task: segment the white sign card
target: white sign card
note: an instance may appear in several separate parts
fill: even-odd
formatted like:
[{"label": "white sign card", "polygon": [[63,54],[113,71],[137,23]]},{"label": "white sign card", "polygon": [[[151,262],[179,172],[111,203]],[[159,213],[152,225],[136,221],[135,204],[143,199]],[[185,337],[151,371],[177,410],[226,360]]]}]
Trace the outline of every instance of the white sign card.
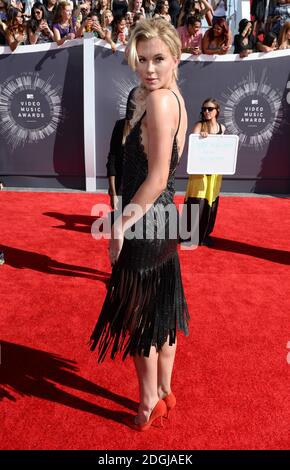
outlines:
[{"label": "white sign card", "polygon": [[189,139],[187,170],[187,174],[210,174],[233,175],[236,170],[237,155],[239,138],[237,135],[215,135],[209,134],[205,139],[198,134],[190,134]]}]

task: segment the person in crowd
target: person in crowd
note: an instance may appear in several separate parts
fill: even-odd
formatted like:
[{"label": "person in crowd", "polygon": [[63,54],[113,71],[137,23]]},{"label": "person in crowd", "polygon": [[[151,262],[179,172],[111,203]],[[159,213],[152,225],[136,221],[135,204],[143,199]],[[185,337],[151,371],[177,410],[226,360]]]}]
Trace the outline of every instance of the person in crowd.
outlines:
[{"label": "person in crowd", "polygon": [[125,142],[130,130],[130,122],[133,116],[135,106],[134,103],[134,92],[137,88],[133,88],[130,92],[128,97],[125,118],[116,121],[112,134],[110,144],[110,148],[107,160],[107,174],[109,185],[109,189],[110,203],[113,210],[118,210],[118,198],[121,193],[121,186],[123,170],[123,165]]},{"label": "person in crowd", "polygon": [[8,4],[7,0],[0,0],[0,20],[6,23],[6,22],[8,18]]},{"label": "person in crowd", "polygon": [[188,16],[194,16],[202,20],[204,16],[209,26],[212,26],[213,11],[212,7],[207,0],[185,0],[182,6],[178,21],[178,26],[184,26]]},{"label": "person in crowd", "polygon": [[144,13],[138,12],[140,13],[136,13],[133,18],[133,22],[130,29],[129,33],[130,35],[131,31],[136,25],[140,20],[146,19],[146,17],[142,14]]},{"label": "person in crowd", "polygon": [[216,21],[216,20],[220,18],[222,18],[225,20],[226,20],[227,12],[227,0],[211,0],[211,5],[213,9],[213,17],[212,21],[214,25]]},{"label": "person in crowd", "polygon": [[271,52],[278,49],[278,43],[277,38],[275,34],[271,32],[270,32],[265,35],[263,40],[262,42],[258,41],[257,40],[256,47],[257,51],[262,52]]},{"label": "person in crowd", "polygon": [[91,2],[88,0],[80,0],[82,1],[78,4],[74,3],[72,13],[72,18],[75,18],[77,23],[78,23],[78,27],[81,27],[85,23],[91,12]]},{"label": "person in crowd", "polygon": [[110,9],[111,3],[109,0],[99,0],[97,7],[95,9],[99,18],[99,22],[101,22],[101,19],[103,14],[106,10]]},{"label": "person in crowd", "polygon": [[156,1],[154,0],[144,0],[143,4],[144,6],[145,14],[146,18],[152,18],[154,15],[155,10],[156,6]]},{"label": "person in crowd", "polygon": [[289,49],[290,47],[290,22],[286,22],[282,28],[280,33],[279,42],[279,49]]},{"label": "person in crowd", "polygon": [[247,57],[250,53],[255,52],[256,48],[256,38],[252,35],[253,30],[253,26],[251,22],[246,19],[242,19],[239,24],[238,34],[235,35],[234,40],[234,54],[239,54],[241,58]]},{"label": "person in crowd", "polygon": [[131,11],[127,11],[126,15],[125,16],[127,28],[130,34],[131,27],[133,23],[134,17],[133,13]]},{"label": "person in crowd", "polygon": [[66,1],[61,1],[57,6],[56,12],[53,25],[54,39],[58,45],[62,45],[65,41],[74,39],[79,36],[80,30],[80,26],[78,22],[77,24],[76,18],[72,16],[72,8],[70,3]]},{"label": "person in crowd", "polygon": [[128,0],[113,0],[112,7],[113,15],[119,17],[121,16],[125,16],[128,10]]},{"label": "person in crowd", "polygon": [[[187,229],[190,233],[195,223],[191,218],[191,204],[199,205],[199,245],[212,246],[213,240],[210,235],[213,231],[216,219],[219,201],[219,195],[222,179],[221,175],[213,174],[215,175],[190,175],[188,181],[185,198],[185,202],[187,217]],[[207,98],[202,104],[200,120],[196,123],[192,131],[195,134],[200,134],[201,137],[205,138],[210,134],[220,135],[225,133],[225,129],[224,125],[219,123],[218,119],[220,112],[220,104],[213,98]]]},{"label": "person in crowd", "polygon": [[206,31],[203,37],[202,44],[202,49],[204,54],[213,55],[217,54],[220,55],[227,54],[231,47],[232,41],[232,37],[231,32],[226,21],[222,18],[216,20],[214,25]]},{"label": "person in crowd", "polygon": [[154,14],[154,18],[161,18],[165,19],[169,22],[171,23],[171,18],[169,14],[169,4],[168,0],[157,0]]},{"label": "person in crowd", "polygon": [[270,30],[274,33],[279,37],[281,30],[285,23],[290,21],[290,0],[276,0],[271,2],[269,9],[268,19],[270,23]]},{"label": "person in crowd", "polygon": [[[131,130],[126,140],[122,182],[123,214],[114,222],[109,248],[110,258],[113,268],[106,299],[91,337],[91,349],[98,347],[98,361],[102,362],[109,352],[112,359],[121,352],[124,360],[128,355],[133,356],[138,380],[140,401],[137,415],[131,425],[136,431],[147,431],[150,427],[169,413],[177,403],[171,388],[171,379],[176,349],[176,336],[178,328],[188,335],[188,312],[183,290],[177,248],[177,229],[175,238],[172,228],[177,225],[177,210],[173,203],[175,171],[184,147],[187,125],[187,117],[184,102],[176,82],[177,69],[181,53],[180,41],[175,29],[169,22],[159,18],[139,22],[133,30],[127,48],[128,64],[136,70],[141,82],[134,95],[136,105]],[[131,228],[136,235],[133,239],[129,233]],[[139,237],[145,225],[144,237]]]},{"label": "person in crowd", "polygon": [[8,13],[7,4],[7,0],[0,0],[0,45],[5,45],[6,43],[5,33],[7,28],[7,23]]},{"label": "person in crowd", "polygon": [[53,22],[54,16],[56,12],[57,0],[43,0],[43,4],[45,9],[45,12],[46,20],[50,29],[52,30],[53,28]]},{"label": "person in crowd", "polygon": [[[265,24],[267,8],[267,0],[252,0],[251,3],[251,18],[253,21],[253,33],[256,38],[257,38],[257,42],[259,42],[263,43],[265,36],[265,34],[270,31],[266,31],[266,24]],[[261,32],[264,32],[263,37],[261,37]]]},{"label": "person in crowd", "polygon": [[168,0],[169,4],[169,8],[168,12],[171,18],[171,22],[176,29],[178,26],[178,19],[181,8],[179,0]]},{"label": "person in crowd", "polygon": [[46,13],[44,5],[40,2],[36,2],[33,6],[31,12],[31,18],[27,25],[28,35],[30,44],[38,44],[42,43],[51,42],[54,40],[54,35],[53,31],[49,27],[46,18]]},{"label": "person in crowd", "polygon": [[106,35],[107,32],[112,33],[112,25],[114,18],[111,10],[105,10],[102,15],[101,20],[101,24],[102,28]]},{"label": "person in crowd", "polygon": [[5,33],[6,41],[12,51],[14,51],[19,45],[23,45],[28,44],[27,28],[23,18],[23,15],[20,10],[13,7],[10,7],[8,11],[7,26]]},{"label": "person in crowd", "polygon": [[129,33],[128,28],[127,30],[127,25],[125,16],[120,15],[122,16],[115,16],[112,25],[112,34],[108,31],[106,32],[105,39],[111,46],[113,53],[116,49],[117,45],[126,45],[128,41]]},{"label": "person in crowd", "polygon": [[22,1],[23,0],[10,0],[10,3],[8,0],[8,9],[10,9],[10,7],[16,8],[17,9],[21,12],[23,13],[24,7]]},{"label": "person in crowd", "polygon": [[142,8],[142,0],[133,0],[129,1],[129,11],[132,12],[134,18],[135,14],[140,13],[145,17],[146,16],[145,11],[143,6]]},{"label": "person in crowd", "polygon": [[202,50],[202,39],[201,24],[201,20],[193,16],[187,17],[185,26],[182,26],[177,29],[181,42],[182,46],[182,52],[186,52],[195,55],[201,54]]},{"label": "person in crowd", "polygon": [[105,39],[106,34],[101,25],[99,21],[99,18],[97,10],[92,10],[88,15],[84,23],[81,25],[82,31],[88,32],[92,32],[94,33],[94,37],[101,39]]}]

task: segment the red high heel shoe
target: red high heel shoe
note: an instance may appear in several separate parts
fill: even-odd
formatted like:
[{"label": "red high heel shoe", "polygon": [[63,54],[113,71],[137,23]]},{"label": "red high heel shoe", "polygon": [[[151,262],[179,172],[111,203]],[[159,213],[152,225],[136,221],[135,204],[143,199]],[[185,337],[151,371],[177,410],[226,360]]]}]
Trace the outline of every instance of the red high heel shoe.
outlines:
[{"label": "red high heel shoe", "polygon": [[169,414],[176,405],[176,398],[175,396],[172,392],[166,396],[163,400],[165,403],[167,408],[167,412],[165,417],[168,418],[169,416]]},{"label": "red high heel shoe", "polygon": [[166,415],[167,411],[166,405],[164,401],[163,400],[159,400],[153,409],[149,417],[149,419],[146,423],[142,424],[134,424],[134,429],[138,431],[147,431],[154,422],[159,418],[161,419],[161,425],[163,428],[163,417]]}]

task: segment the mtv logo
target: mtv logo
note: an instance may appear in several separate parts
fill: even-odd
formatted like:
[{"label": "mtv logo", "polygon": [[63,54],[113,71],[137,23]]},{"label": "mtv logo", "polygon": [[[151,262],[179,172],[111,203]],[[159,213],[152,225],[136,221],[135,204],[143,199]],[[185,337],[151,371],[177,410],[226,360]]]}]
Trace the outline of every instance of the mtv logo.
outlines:
[{"label": "mtv logo", "polygon": [[258,104],[258,100],[252,100],[251,103],[253,105],[257,105]]},{"label": "mtv logo", "polygon": [[27,94],[26,97],[27,95],[27,99],[34,99],[34,95],[32,94]]}]

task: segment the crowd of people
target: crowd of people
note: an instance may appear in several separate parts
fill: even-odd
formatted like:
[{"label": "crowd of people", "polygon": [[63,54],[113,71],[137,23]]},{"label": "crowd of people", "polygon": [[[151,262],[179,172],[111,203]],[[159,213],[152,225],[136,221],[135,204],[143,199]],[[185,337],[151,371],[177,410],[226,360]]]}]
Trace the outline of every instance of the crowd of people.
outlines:
[{"label": "crowd of people", "polygon": [[[39,44],[53,41],[60,45],[66,42],[83,36],[84,32],[93,32],[96,37],[108,41],[114,52],[119,44],[127,44],[131,33],[138,22],[143,18],[164,18],[176,28],[182,44],[182,51],[195,55],[204,54],[226,54],[233,51],[241,57],[245,57],[252,52],[268,52],[278,49],[285,49],[290,48],[290,0],[271,0],[269,10],[265,11],[265,0],[252,0],[252,20],[242,19],[239,24],[238,34],[233,37],[227,19],[227,0],[64,0],[0,0],[0,45],[9,45],[13,52],[19,45]],[[204,17],[208,25],[208,29],[203,33],[202,22]]]}]

